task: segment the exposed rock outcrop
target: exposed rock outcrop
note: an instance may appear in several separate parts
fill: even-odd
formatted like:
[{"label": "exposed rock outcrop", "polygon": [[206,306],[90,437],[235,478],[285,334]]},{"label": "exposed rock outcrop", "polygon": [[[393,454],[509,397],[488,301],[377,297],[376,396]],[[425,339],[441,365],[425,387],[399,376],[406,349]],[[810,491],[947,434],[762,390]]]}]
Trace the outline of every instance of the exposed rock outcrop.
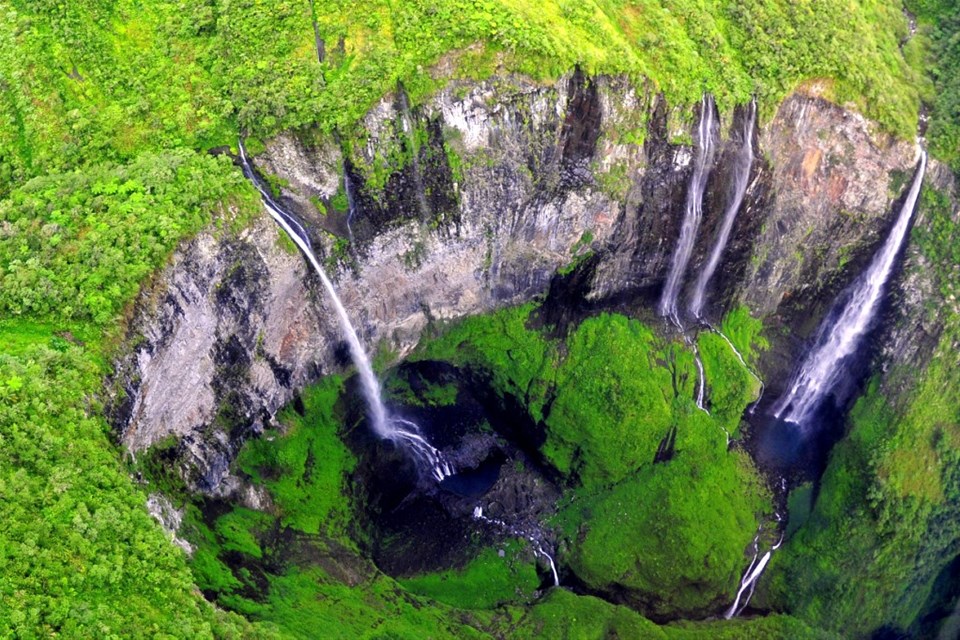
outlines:
[{"label": "exposed rock outcrop", "polygon": [[[280,135],[256,161],[261,168],[286,180],[285,202],[309,224],[315,245],[325,250],[344,303],[368,349],[386,349],[399,357],[413,348],[427,325],[524,301],[546,292],[556,271],[593,251],[586,297],[597,307],[623,300],[649,299],[659,292],[679,230],[691,158],[690,147],[671,142],[669,109],[663,100],[621,78],[586,78],[578,71],[547,87],[516,78],[501,78],[475,84],[455,83],[413,110],[399,91],[371,109],[347,158],[335,141]],[[127,447],[136,452],[174,435],[184,471],[194,489],[221,496],[238,488],[228,466],[243,440],[268,425],[273,414],[310,380],[340,367],[337,326],[305,261],[285,249],[266,213],[240,234],[209,230],[183,245],[153,287],[142,294],[130,331],[130,350],[117,364],[114,420]],[[817,98],[794,94],[759,131],[758,157],[746,199],[710,297],[712,317],[735,304],[746,303],[755,314],[778,318],[801,337],[815,327],[833,296],[868,258],[893,215],[892,175],[913,170],[915,146],[877,134],[867,120]],[[704,218],[690,270],[694,275],[710,244],[726,203],[732,142],[722,143],[708,188]],[[787,368],[793,342],[777,355]],[[348,232],[354,239],[348,256],[342,252]]]}]

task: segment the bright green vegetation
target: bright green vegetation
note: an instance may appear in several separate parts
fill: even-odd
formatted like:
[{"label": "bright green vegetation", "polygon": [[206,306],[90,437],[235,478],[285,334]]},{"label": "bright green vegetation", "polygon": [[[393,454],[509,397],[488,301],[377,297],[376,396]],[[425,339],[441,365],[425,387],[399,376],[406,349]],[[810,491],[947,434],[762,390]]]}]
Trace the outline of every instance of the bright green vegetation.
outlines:
[{"label": "bright green vegetation", "polygon": [[953,300],[960,288],[960,275],[955,269],[958,240],[949,203],[941,194],[925,189],[919,212],[929,221],[929,230],[915,228],[914,239],[931,266],[943,297],[941,303],[928,312],[945,326],[932,356],[920,372],[906,364],[873,381],[851,411],[848,437],[834,448],[810,517],[771,563],[770,602],[814,624],[855,636],[867,634],[884,624],[906,631],[917,624],[938,574],[957,554],[955,542],[960,536],[960,374],[955,364],[955,345],[960,333],[960,316]]},{"label": "bright green vegetation", "polygon": [[[668,341],[634,319],[606,314],[582,321],[561,348],[528,325],[532,309],[526,306],[465,320],[425,346],[414,358],[444,359],[486,374],[495,391],[519,398],[529,407],[532,419],[543,422],[546,434],[541,450],[545,460],[570,479],[576,498],[556,516],[566,543],[560,555],[584,582],[594,588],[615,590],[644,610],[661,615],[683,615],[718,607],[728,599],[746,562],[743,553],[758,527],[758,517],[769,509],[768,494],[745,452],[728,452],[724,430],[735,430],[744,407],[757,396],[757,383],[722,338],[712,333],[699,336],[712,396],[718,398],[718,413],[709,416],[694,406],[697,375],[692,352],[678,340]],[[757,323],[739,312],[726,323],[746,346],[756,341]],[[675,429],[675,457],[663,464],[652,464],[659,445]]]},{"label": "bright green vegetation", "polygon": [[707,332],[699,334],[697,342],[708,386],[711,417],[722,424],[724,429],[733,436],[739,428],[740,420],[746,405],[753,401],[759,396],[761,383],[750,370],[742,365],[729,344],[722,336],[712,332]]},{"label": "bright green vegetation", "polygon": [[241,618],[215,610],[196,593],[183,553],[173,546],[146,512],[144,489],[133,484],[109,435],[96,394],[100,393],[120,314],[138,290],[140,281],[161,265],[180,238],[217,220],[222,222],[245,215],[246,192],[236,189],[241,179],[222,161],[185,151],[143,156],[127,166],[99,165],[86,170],[38,177],[12,191],[0,203],[0,395],[0,570],[0,635],[18,637],[57,635],[64,637],[233,637],[254,632]]},{"label": "bright green vegetation", "polygon": [[527,329],[526,322],[535,305],[529,304],[487,316],[477,316],[464,319],[451,330],[425,344],[411,359],[416,360],[440,360],[459,365],[473,365],[490,374],[492,388],[523,400],[528,410],[536,420],[542,419],[555,347],[541,333]]},{"label": "bright green vegetation", "polygon": [[[429,343],[411,358],[441,360],[481,369],[490,376],[492,388],[522,400],[534,420],[543,421],[548,430],[542,452],[554,467],[588,487],[614,484],[653,459],[657,446],[671,428],[684,422],[705,420],[707,429],[724,446],[723,429],[734,432],[744,407],[756,398],[758,382],[741,364],[725,341],[715,334],[700,334],[710,399],[717,398],[717,415],[706,418],[693,405],[698,376],[692,353],[679,342],[666,341],[641,323],[615,314],[585,320],[566,341],[562,358],[557,344],[525,326],[533,308],[529,305],[465,320]],[[723,324],[740,343],[742,352],[749,358],[751,344],[766,344],[758,337],[759,323],[738,309]]]},{"label": "bright green vegetation", "polygon": [[955,172],[960,174],[960,37],[960,7],[955,0],[906,0],[905,5],[916,14],[919,25],[918,37],[904,50],[905,56],[912,65],[925,70],[931,78],[923,87],[923,100],[932,106],[930,123],[926,135],[934,155],[949,163]]},{"label": "bright green vegetation", "polygon": [[104,372],[97,363],[98,345],[76,346],[50,335],[43,339],[32,330],[33,346],[21,348],[19,355],[0,354],[0,522],[0,635],[11,637],[114,635],[118,637],[168,636],[202,638],[239,633],[246,626],[235,616],[217,612],[193,592],[193,584],[182,553],[170,543],[144,510],[145,495],[133,486],[108,438],[108,428],[89,396],[99,387]]},{"label": "bright green vegetation", "polygon": [[[234,466],[256,486],[263,488],[270,499],[260,512],[232,504],[213,508],[199,500],[185,504],[189,519],[182,534],[196,547],[191,563],[198,586],[214,597],[217,603],[260,622],[281,637],[311,638],[422,637],[480,637],[480,633],[451,616],[446,606],[422,600],[379,571],[359,553],[356,538],[363,538],[356,525],[356,514],[348,478],[357,462],[339,437],[342,417],[337,407],[343,387],[341,378],[329,376],[303,393],[304,416],[288,408],[278,418],[283,426],[245,444]],[[482,567],[481,556],[466,578],[478,590],[492,586],[482,574],[495,569],[494,579],[500,578],[505,565]],[[538,586],[532,563],[524,568],[516,558],[517,584],[529,589],[530,573]],[[429,587],[430,578],[422,578],[428,596],[438,591]],[[484,605],[485,592],[474,592],[479,607]]]},{"label": "bright green vegetation", "polygon": [[451,382],[439,384],[427,381],[420,373],[415,373],[416,378],[415,383],[416,389],[411,385],[411,381],[407,377],[392,375],[385,381],[384,386],[385,391],[392,400],[411,406],[428,407],[443,407],[456,405],[459,389],[457,385]]},{"label": "bright green vegetation", "polygon": [[[673,406],[680,405],[687,411],[686,401],[695,394],[696,372],[691,353],[672,346],[662,350],[661,343],[646,326],[620,315],[586,320],[568,340],[569,355],[556,370],[554,402],[545,421],[548,429],[543,451],[550,463],[565,474],[575,473],[585,486],[608,485],[622,480],[642,465],[650,463],[660,441],[674,424]],[[678,386],[676,393],[670,387],[675,381]]]},{"label": "bright green vegetation", "polygon": [[838,637],[812,629],[793,617],[773,615],[749,620],[740,619],[702,623],[684,622],[659,627],[630,609],[589,596],[577,596],[565,590],[554,590],[520,619],[519,624],[511,629],[508,637],[522,640],[544,638],[555,638],[559,640],[599,640],[609,638],[640,638],[654,640],[739,640],[746,638],[757,640],[809,640],[834,638]]},{"label": "bright green vegetation", "polygon": [[[669,616],[678,614],[690,616],[728,604],[748,560],[742,554],[758,527],[757,515],[769,509],[768,494],[745,452],[726,453],[719,447],[710,455],[696,451],[696,438],[678,439],[676,458],[664,464],[648,465],[610,490],[578,491],[573,504],[558,515],[562,526],[568,528],[567,541],[570,547],[566,561],[586,584],[602,589],[627,590],[629,600],[646,612]],[[691,426],[711,434],[708,419]]]},{"label": "bright green vegetation", "polygon": [[[401,80],[415,103],[454,77],[481,78],[503,70],[550,81],[578,64],[591,73],[620,73],[649,78],[673,105],[692,105],[705,90],[715,94],[724,109],[760,94],[767,113],[803,80],[823,77],[829,96],[840,102],[853,101],[889,129],[906,136],[915,130],[919,77],[897,50],[907,28],[898,3],[853,1],[841,4],[824,0],[805,5],[767,0],[694,2],[690,0],[604,0],[533,2],[529,0],[442,0],[393,3],[382,0],[312,3],[208,0],[185,4],[168,0],[149,2],[90,0],[62,5],[52,1],[5,0],[0,6],[0,175],[0,195],[29,176],[93,162],[130,159],[142,152],[176,148],[204,148],[233,143],[240,130],[265,138],[282,130],[318,125],[320,132],[348,135],[365,112]],[[314,19],[326,55],[320,64],[314,38]],[[443,58],[452,63],[444,73],[430,70]]]},{"label": "bright green vegetation", "polygon": [[[197,546],[192,563],[198,584],[221,605],[244,614],[281,637],[588,638],[625,637],[678,638],[827,638],[786,615],[731,621],[657,626],[635,610],[552,588],[541,600],[536,592],[540,584],[532,554],[524,541],[509,541],[482,549],[466,565],[395,581],[380,572],[356,550],[363,516],[353,500],[348,478],[357,463],[342,444],[341,380],[329,377],[303,393],[304,416],[287,409],[278,416],[283,428],[246,443],[236,465],[270,495],[261,512],[238,506],[207,508],[205,516],[191,504],[185,534]],[[558,515],[555,523],[565,531],[560,557],[588,583],[603,589],[611,578],[637,596],[635,604],[661,614],[726,605],[747,559],[742,553],[757,527],[756,515],[769,509],[767,493],[745,453],[726,451],[723,433],[704,413],[694,410],[677,419],[682,429],[674,459],[654,466],[646,455],[640,469],[613,486],[574,487],[574,497]],[[490,379],[510,389],[535,388],[548,397],[554,384],[542,381],[545,361],[564,370],[566,360],[586,358],[581,350],[623,349],[629,340],[662,342],[639,322],[618,316],[602,316],[585,321],[573,336],[583,331],[583,348],[571,337],[566,355],[559,357],[556,344],[526,326],[534,307],[528,306],[463,320],[427,344],[417,357],[445,353],[461,367],[504,366],[502,372],[489,371]],[[671,607],[642,600],[645,593],[671,594]],[[309,503],[318,520],[300,518]],[[588,341],[589,337],[618,337],[619,342]]]},{"label": "bright green vegetation", "polygon": [[214,214],[220,224],[255,211],[252,191],[225,158],[218,159],[184,150],[156,155],[148,154],[127,165],[102,164],[87,170],[48,175],[32,179],[0,201],[0,316],[64,323],[90,322],[107,327],[138,290],[141,282],[168,256],[179,240],[211,223]]},{"label": "bright green vegetation", "polygon": [[529,560],[529,552],[521,555],[522,543],[514,542],[500,547],[490,547],[480,552],[465,568],[409,578],[399,581],[408,591],[463,609],[492,609],[500,605],[513,603],[524,604],[531,602],[540,582],[534,566]]},{"label": "bright green vegetation", "polygon": [[754,364],[759,351],[769,349],[769,342],[762,336],[763,326],[762,321],[751,316],[749,310],[746,306],[741,305],[733,309],[722,319],[720,328],[724,335],[733,343],[748,365]]},{"label": "bright green vegetation", "polygon": [[[209,225],[240,225],[255,211],[256,196],[228,160],[205,153],[248,133],[251,153],[281,130],[322,137],[338,133],[346,147],[364,142],[356,122],[401,80],[414,104],[451,81],[522,72],[537,81],[553,80],[579,64],[589,73],[625,73],[683,109],[711,91],[725,111],[758,93],[767,117],[782,97],[810,78],[834,101],[852,101],[888,130],[912,135],[920,90],[934,105],[930,136],[934,151],[957,166],[957,11],[946,2],[915,2],[925,34],[901,56],[896,45],[907,29],[897,2],[821,1],[803,4],[771,1],[473,0],[325,2],[270,1],[0,0],[0,523],[0,636],[231,638],[283,634],[299,637],[466,637],[504,633],[582,637],[655,632],[636,612],[558,591],[529,611],[463,612],[441,602],[468,606],[463,584],[487,589],[491,566],[469,566],[455,578],[419,577],[420,584],[456,584],[457,594],[434,588],[435,602],[408,592],[359,556],[345,479],[356,463],[339,439],[338,381],[329,381],[304,396],[308,416],[284,415],[285,429],[247,444],[236,466],[271,497],[263,512],[225,504],[189,504],[177,480],[159,473],[159,448],[136,465],[187,509],[187,533],[197,547],[191,566],[144,511],[145,488],[134,484],[111,438],[98,400],[124,319],[141,285],[167,260],[177,243]],[[715,415],[708,418],[691,406],[696,373],[688,349],[655,336],[640,323],[611,315],[586,322],[563,347],[526,327],[529,308],[466,321],[424,349],[427,356],[487,371],[496,390],[517,398],[549,433],[542,453],[595,510],[567,509],[558,520],[579,536],[568,541],[568,558],[599,584],[611,569],[641,595],[662,573],[666,555],[685,547],[676,579],[707,585],[671,605],[679,610],[729,594],[730,578],[766,498],[741,454],[725,452],[722,428],[734,433],[737,411],[752,399],[751,379],[715,336],[699,336]],[[944,511],[957,492],[949,443],[957,420],[941,390],[956,384],[947,365],[930,365],[925,381],[893,400],[873,388],[854,414],[854,437],[840,449],[810,520],[783,566],[814,567],[807,549],[839,558],[844,548],[824,517],[870,498],[870,508],[844,520],[853,546],[881,521],[887,560],[861,562],[884,580],[916,580],[923,595],[940,556],[929,555],[953,533],[924,525],[958,521]],[[922,603],[879,590],[864,603],[833,596],[866,578],[851,565],[827,587],[798,578],[799,611],[816,622],[835,626],[864,610],[862,629],[887,614],[906,625]],[[715,638],[723,633],[804,637],[798,622],[773,618],[711,626]],[[693,499],[726,504],[704,514],[716,530],[717,545],[694,539]],[[937,265],[956,264],[943,219],[923,248]],[[756,327],[742,314],[723,328],[750,361]],[[628,531],[653,512],[671,520],[679,534]],[[677,456],[663,465],[651,465],[658,441],[676,428]],[[212,607],[193,588],[197,584],[222,605],[266,622],[256,625]],[[931,88],[915,71],[926,55],[937,62]],[[423,401],[441,407],[455,397],[441,386]],[[925,436],[917,453],[907,445],[910,424]],[[590,551],[607,544],[623,550],[607,560]],[[527,589],[531,567],[518,566],[514,578]],[[447,147],[443,150],[455,175],[462,161]],[[384,169],[372,167],[371,185],[384,184]],[[613,509],[618,500],[632,500],[628,517]],[[926,460],[938,461],[919,474],[906,471]],[[329,203],[337,211],[346,208],[342,192]],[[604,188],[623,189],[615,171]],[[325,50],[319,62],[313,22]],[[414,150],[423,142],[417,130],[409,141]],[[943,273],[940,288],[957,292]],[[347,254],[341,239],[332,259]]]},{"label": "bright green vegetation", "polygon": [[[350,521],[350,508],[344,501],[344,475],[352,471],[355,461],[338,436],[338,422],[333,413],[334,405],[342,390],[342,381],[336,377],[326,377],[322,384],[312,386],[301,396],[309,422],[294,412],[288,411],[284,417],[287,429],[282,435],[273,431],[266,432],[264,436],[247,443],[235,464],[255,482],[267,488],[279,513],[281,526],[290,527],[311,534],[324,533],[331,536],[343,535]],[[340,527],[335,530],[321,528],[330,526]]]}]

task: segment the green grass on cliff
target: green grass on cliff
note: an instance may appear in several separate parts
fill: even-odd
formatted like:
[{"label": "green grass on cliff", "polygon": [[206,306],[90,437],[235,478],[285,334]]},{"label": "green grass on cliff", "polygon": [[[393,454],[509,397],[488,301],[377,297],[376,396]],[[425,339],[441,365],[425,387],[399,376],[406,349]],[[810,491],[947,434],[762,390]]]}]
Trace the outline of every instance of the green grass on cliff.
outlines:
[{"label": "green grass on cliff", "polygon": [[[340,380],[327,378],[304,393],[304,416],[285,409],[279,417],[285,428],[245,445],[237,465],[255,471],[252,481],[267,490],[262,512],[223,503],[203,514],[191,506],[186,534],[197,547],[193,563],[199,585],[220,605],[250,617],[282,638],[597,638],[829,638],[793,618],[777,615],[746,620],[677,623],[660,627],[632,609],[557,588],[538,594],[540,579],[522,541],[508,541],[485,549],[463,567],[395,580],[381,573],[341,534],[352,517],[347,479],[352,464],[339,456],[318,457],[311,473],[304,450],[331,451],[344,447],[338,438]],[[656,592],[683,591],[689,608],[727,603],[747,557],[742,553],[756,526],[754,514],[767,508],[765,492],[743,453],[727,454],[722,446],[713,447],[712,459],[692,448],[698,437],[693,433],[671,463],[646,467],[617,486],[579,490],[557,521],[574,532],[559,557],[601,587],[609,575],[620,575],[626,587],[635,588],[644,580],[660,582]],[[516,349],[520,353],[549,353],[554,345],[523,325],[531,310],[530,306],[465,320],[427,346],[433,356],[443,351],[460,366],[496,361],[510,369],[510,360],[498,360],[493,337],[504,324],[514,328],[508,343],[528,340],[535,345]],[[288,517],[319,492],[339,502],[340,507],[325,509],[319,523]],[[704,413],[696,426],[704,441],[716,444],[720,431],[712,430]],[[610,315],[593,321],[597,325],[636,322]],[[514,390],[519,387],[503,378],[492,378]],[[723,578],[704,573],[703,564]]]},{"label": "green grass on cliff", "polygon": [[[204,529],[193,567],[203,587],[220,592],[239,611],[285,623],[257,628],[204,602],[181,554],[144,512],[145,491],[130,480],[97,401],[121,321],[141,286],[182,240],[207,225],[253,212],[256,196],[227,161],[206,156],[207,149],[233,143],[241,132],[266,137],[291,128],[350,134],[365,111],[402,79],[416,102],[451,78],[480,78],[513,71],[549,81],[579,63],[589,72],[646,76],[676,105],[690,105],[708,90],[727,108],[757,92],[768,111],[803,79],[822,78],[829,98],[853,102],[889,130],[908,136],[916,119],[918,79],[897,48],[905,25],[896,2],[667,2],[476,0],[326,2],[270,1],[0,0],[0,523],[0,636],[235,637],[279,633],[310,637],[338,628],[346,637],[474,633],[452,609],[412,596],[340,547],[302,547],[326,563],[321,569],[288,568],[267,578],[267,601],[258,601],[248,589],[265,577],[222,561],[269,556],[271,527],[279,523],[310,537],[340,522],[342,495],[301,494],[302,488],[333,487],[339,466],[304,481],[310,455],[329,455],[346,469],[350,459],[322,434],[294,442],[248,454],[249,474],[263,481],[283,516],[273,519],[238,510]],[[513,353],[483,352],[508,392],[521,394],[534,417],[543,416],[555,355],[547,341],[521,339]],[[956,151],[953,31],[930,32],[930,51],[941,63],[932,140],[941,154]],[[616,628],[645,628],[631,612],[571,600],[563,623],[555,606],[545,617],[588,638]],[[631,463],[576,460],[597,443],[573,441],[574,424],[556,419],[555,457],[586,479],[629,477]],[[327,50],[323,64],[317,60],[313,18]],[[299,480],[258,474],[268,462]],[[694,416],[688,399],[668,411]],[[521,322],[508,318],[508,337],[524,330]],[[689,356],[679,351],[680,372],[689,376]],[[715,397],[736,405],[736,388]],[[370,630],[370,617],[387,620],[383,628]],[[601,540],[606,523],[596,520],[592,530]],[[730,365],[716,348],[718,371]],[[589,610],[596,620],[574,619]],[[679,385],[689,396],[689,378]]]},{"label": "green grass on cliff", "polygon": [[929,127],[926,134],[931,150],[935,156],[949,163],[956,175],[960,175],[960,5],[954,0],[908,0],[903,4],[917,16],[918,26],[918,36],[904,50],[907,59],[918,69],[923,69],[929,78],[929,82],[924,83],[922,97],[931,108]]},{"label": "green grass on cliff", "polygon": [[503,604],[525,604],[534,601],[534,593],[540,585],[540,579],[533,564],[526,560],[521,553],[521,543],[515,542],[488,548],[482,551],[463,569],[446,571],[417,576],[400,581],[404,588],[419,595],[463,609],[492,609]]},{"label": "green grass on cliff", "polygon": [[[498,393],[512,395],[530,406],[531,418],[544,424],[545,441],[540,449],[546,461],[567,478],[577,497],[558,514],[556,522],[565,541],[559,556],[589,587],[614,591],[643,610],[659,616],[688,615],[720,607],[733,591],[745,563],[743,552],[755,533],[759,516],[770,509],[767,493],[746,454],[727,451],[725,431],[735,431],[744,407],[756,398],[757,385],[723,339],[711,333],[701,336],[711,398],[717,398],[717,412],[710,416],[695,407],[697,374],[692,351],[680,341],[663,338],[641,323],[618,315],[603,315],[583,321],[560,346],[531,327],[529,305],[461,321],[426,346],[412,358],[443,359],[484,374]],[[728,326],[740,328],[740,340],[752,345],[756,323],[740,313],[728,319]],[[675,429],[675,458],[663,464],[652,464],[661,442]]]},{"label": "green grass on cliff", "polygon": [[30,335],[37,339],[30,347],[22,344],[17,355],[0,353],[0,595],[0,636],[29,638],[55,636],[67,638],[94,637],[237,637],[247,626],[236,616],[216,611],[196,593],[182,552],[172,545],[144,508],[145,494],[131,482],[108,435],[109,431],[92,396],[98,391],[104,371],[99,364],[98,343],[73,344],[55,336]]},{"label": "green grass on cliff", "polygon": [[[916,124],[919,77],[897,48],[907,29],[899,3],[819,0],[799,4],[779,1],[605,0],[423,0],[346,2],[333,0],[267,2],[263,0],[138,1],[79,0],[65,4],[47,0],[2,0],[0,14],[0,196],[27,177],[105,160],[126,161],[144,152],[181,148],[202,149],[233,143],[241,130],[264,138],[285,130],[317,125],[322,132],[348,134],[367,110],[402,80],[415,102],[452,78],[482,78],[494,73],[517,72],[550,81],[578,64],[591,73],[620,73],[649,78],[673,105],[693,105],[705,90],[715,94],[724,109],[758,94],[767,113],[804,79],[823,79],[828,98],[853,103],[890,130],[908,137]],[[326,54],[321,64],[315,44],[314,20]]]},{"label": "green grass on cliff", "polygon": [[829,640],[840,637],[816,630],[795,619],[785,616],[767,616],[759,618],[677,623],[659,627],[627,607],[618,606],[592,596],[577,596],[565,590],[554,590],[511,628],[508,637],[518,640],[531,640],[543,638],[559,638],[573,640],[598,640],[612,638],[635,638],[647,640],[781,640]]},{"label": "green grass on cliff", "polygon": [[339,422],[334,415],[334,405],[343,388],[341,379],[331,375],[320,384],[309,387],[301,397],[309,420],[288,409],[282,418],[287,425],[282,433],[273,430],[266,432],[263,437],[252,440],[244,447],[236,462],[237,467],[254,481],[268,489],[280,514],[280,524],[311,534],[323,533],[344,540],[350,517],[349,503],[345,499],[344,475],[353,470],[356,461],[338,437]]},{"label": "green grass on cliff", "polygon": [[239,179],[222,161],[185,151],[143,157],[126,166],[99,165],[84,172],[68,172],[35,178],[0,201],[0,523],[0,637],[238,637],[255,631],[239,617],[216,610],[197,593],[183,553],[173,545],[146,512],[144,487],[134,485],[102,413],[101,396],[122,314],[146,276],[161,266],[180,239],[217,219],[224,220],[229,206],[242,216],[244,199],[233,194]]},{"label": "green grass on cliff", "polygon": [[57,173],[31,179],[0,200],[0,317],[58,323],[91,323],[97,327],[109,327],[143,283],[184,238],[213,223],[240,222],[259,209],[256,197],[227,159],[183,151],[143,155],[125,166],[107,162],[79,171]]}]

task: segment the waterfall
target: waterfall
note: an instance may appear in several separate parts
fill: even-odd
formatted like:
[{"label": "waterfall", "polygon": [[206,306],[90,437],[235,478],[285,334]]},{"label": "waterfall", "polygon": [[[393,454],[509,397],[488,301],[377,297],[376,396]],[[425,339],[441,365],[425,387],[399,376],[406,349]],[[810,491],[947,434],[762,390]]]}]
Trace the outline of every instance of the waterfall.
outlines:
[{"label": "waterfall", "polygon": [[[733,603],[724,616],[726,619],[730,619],[740,613],[747,606],[755,588],[757,581],[769,562],[773,552],[783,542],[781,537],[781,541],[769,551],[765,552],[758,562],[756,555],[741,579],[741,583]],[[746,597],[741,606],[741,600],[748,588],[750,589]]]},{"label": "waterfall", "polygon": [[724,215],[721,226],[710,254],[697,279],[694,291],[688,309],[694,317],[699,318],[703,310],[706,288],[715,272],[727,244],[738,212],[744,199],[754,158],[753,139],[756,117],[756,103],[755,98],[750,104],[749,115],[744,124],[742,144],[736,160],[732,197]]},{"label": "waterfall", "polygon": [[547,562],[550,568],[554,584],[554,586],[560,587],[559,576],[553,556],[543,549],[542,533],[538,530],[530,531],[520,527],[512,526],[501,520],[484,515],[482,506],[474,506],[473,519],[491,524],[505,531],[514,536],[527,539],[531,544],[535,556],[544,558]]},{"label": "waterfall", "polygon": [[354,241],[352,229],[352,223],[355,212],[355,201],[352,186],[352,182],[349,169],[346,163],[344,163],[344,180],[343,184],[348,206],[346,222],[348,233],[351,243],[355,242]]},{"label": "waterfall", "polygon": [[246,156],[242,141],[239,145],[241,165],[244,174],[257,189],[268,212],[290,237],[307,258],[320,278],[334,306],[341,330],[347,341],[351,358],[359,373],[362,392],[368,408],[368,413],[374,432],[379,438],[405,443],[418,459],[429,467],[434,478],[440,481],[454,473],[453,466],[420,434],[417,425],[406,420],[390,418],[382,400],[380,384],[374,373],[368,357],[333,285],[322,268],[313,251],[308,234],[296,218],[282,209],[260,182]]},{"label": "waterfall", "polygon": [[748,414],[752,414],[754,410],[758,405],[762,397],[765,390],[765,384],[759,374],[750,367],[746,362],[743,356],[727,335],[720,329],[708,323],[704,323],[708,329],[714,332],[724,340],[740,363],[760,385],[760,390],[757,398],[751,405],[747,412]]},{"label": "waterfall", "polygon": [[773,406],[773,416],[779,419],[801,425],[807,421],[839,379],[842,372],[842,361],[855,352],[860,341],[871,327],[886,285],[907,232],[921,187],[926,165],[926,152],[921,150],[919,164],[907,197],[888,237],[864,273],[843,293],[819,329],[814,345],[788,390]]},{"label": "waterfall", "polygon": [[706,384],[704,367],[697,347],[695,342],[691,340],[695,362],[698,372],[698,379],[696,403],[697,408],[703,411],[709,415],[709,411],[704,406]]},{"label": "waterfall", "polygon": [[[724,619],[730,619],[740,614],[747,606],[755,590],[757,581],[770,561],[773,553],[779,549],[785,539],[785,535],[782,531],[778,541],[760,557],[760,538],[764,528],[762,523],[752,542],[754,553],[753,558],[742,576],[739,587],[733,602],[724,615]],[[775,519],[778,527],[782,526],[782,519],[779,513],[775,513]]]},{"label": "waterfall", "polygon": [[659,305],[659,312],[661,316],[669,317],[675,324],[680,325],[677,309],[677,300],[681,284],[691,257],[697,233],[702,217],[702,201],[712,162],[714,147],[714,134],[716,126],[714,101],[710,96],[704,95],[701,104],[700,122],[698,126],[696,143],[697,151],[694,162],[694,167],[688,188],[684,215],[679,240],[673,256],[670,270]]}]

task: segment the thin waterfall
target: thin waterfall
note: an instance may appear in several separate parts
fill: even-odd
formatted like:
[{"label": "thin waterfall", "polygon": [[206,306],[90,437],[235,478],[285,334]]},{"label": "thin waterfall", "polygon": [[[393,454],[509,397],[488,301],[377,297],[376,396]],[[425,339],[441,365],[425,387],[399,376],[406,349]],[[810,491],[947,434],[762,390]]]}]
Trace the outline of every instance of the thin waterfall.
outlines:
[{"label": "thin waterfall", "polygon": [[698,379],[696,403],[697,408],[705,412],[709,415],[709,411],[704,407],[706,384],[704,367],[695,341],[691,341],[695,362],[698,372]]},{"label": "thin waterfall", "polygon": [[773,406],[773,416],[803,426],[843,374],[842,361],[854,353],[863,337],[870,329],[909,226],[920,191],[926,164],[926,152],[920,149],[920,162],[906,199],[889,235],[867,269],[838,299],[843,307],[832,309],[818,331],[814,347],[795,376],[789,389]]},{"label": "thin waterfall", "polygon": [[701,104],[700,120],[697,131],[696,147],[697,151],[694,162],[694,167],[688,188],[684,215],[679,240],[672,259],[671,268],[662,295],[659,306],[660,315],[669,318],[680,327],[680,322],[677,309],[677,299],[683,279],[691,257],[697,233],[702,217],[702,201],[713,159],[716,123],[714,100],[708,95],[704,95]]},{"label": "thin waterfall", "polygon": [[738,212],[743,202],[754,158],[753,140],[756,118],[756,99],[750,102],[749,114],[744,124],[742,144],[735,165],[734,186],[731,199],[725,212],[720,229],[710,254],[697,279],[694,291],[688,308],[694,317],[700,318],[703,310],[706,289],[717,268],[730,236]]},{"label": "thin waterfall", "polygon": [[440,481],[456,472],[453,467],[421,434],[416,424],[397,418],[390,418],[383,403],[380,385],[358,336],[334,287],[319,263],[312,249],[308,234],[296,218],[282,209],[260,182],[246,156],[242,141],[239,145],[242,172],[256,187],[268,212],[290,237],[308,259],[322,282],[335,308],[342,333],[346,337],[351,358],[360,376],[362,392],[368,408],[368,413],[374,432],[378,437],[406,444],[417,459],[429,467],[434,478]]},{"label": "thin waterfall", "polygon": [[759,552],[759,533],[753,540],[754,550],[754,557],[743,575],[733,603],[724,615],[724,619],[730,619],[740,614],[746,607],[754,592],[757,582],[770,560],[773,554],[782,544],[785,535],[781,534],[779,541],[760,557]]},{"label": "thin waterfall", "polygon": [[529,531],[520,527],[512,526],[501,520],[484,515],[482,506],[474,506],[473,517],[476,520],[492,524],[514,536],[527,539],[531,544],[535,556],[542,557],[546,560],[550,568],[554,584],[554,586],[560,586],[559,576],[553,556],[543,549],[542,533],[537,530]]},{"label": "thin waterfall", "polygon": [[352,231],[352,222],[354,217],[356,204],[353,192],[352,183],[350,176],[350,172],[346,163],[344,163],[344,189],[347,201],[348,207],[346,222],[349,237],[351,244],[355,243]]},{"label": "thin waterfall", "polygon": [[720,329],[704,321],[704,325],[711,331],[715,333],[724,340],[740,363],[760,385],[760,390],[757,398],[751,405],[747,411],[748,414],[752,414],[754,410],[762,398],[765,390],[765,384],[760,375],[749,366],[741,353],[727,335]]}]

